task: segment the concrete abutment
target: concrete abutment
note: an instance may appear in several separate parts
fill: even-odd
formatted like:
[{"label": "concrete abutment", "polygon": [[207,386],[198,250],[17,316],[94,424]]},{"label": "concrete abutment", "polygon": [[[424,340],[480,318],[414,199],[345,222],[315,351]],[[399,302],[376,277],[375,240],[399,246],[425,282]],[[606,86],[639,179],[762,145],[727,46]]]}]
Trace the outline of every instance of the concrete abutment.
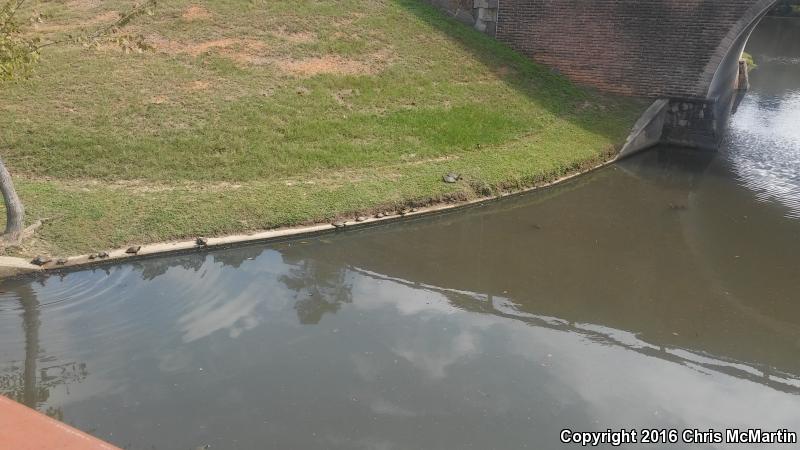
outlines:
[{"label": "concrete abutment", "polygon": [[447,14],[489,36],[495,37],[498,12],[499,0],[425,0]]}]

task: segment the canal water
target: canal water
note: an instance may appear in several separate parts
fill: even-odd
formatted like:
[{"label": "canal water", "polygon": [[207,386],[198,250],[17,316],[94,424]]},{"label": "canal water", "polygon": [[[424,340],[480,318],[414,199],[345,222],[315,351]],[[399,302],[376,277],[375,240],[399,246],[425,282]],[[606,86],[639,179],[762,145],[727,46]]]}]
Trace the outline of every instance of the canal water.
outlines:
[{"label": "canal water", "polygon": [[[752,90],[738,106],[722,151],[714,155],[662,147],[554,188],[432,218],[297,241],[150,260],[2,284],[0,296],[0,392],[120,446],[133,449],[361,448],[366,449],[559,448],[560,430],[593,431],[622,428],[800,429],[800,21],[766,20],[749,46],[760,67],[752,73]],[[647,448],[712,448],[717,445],[678,445]]]}]

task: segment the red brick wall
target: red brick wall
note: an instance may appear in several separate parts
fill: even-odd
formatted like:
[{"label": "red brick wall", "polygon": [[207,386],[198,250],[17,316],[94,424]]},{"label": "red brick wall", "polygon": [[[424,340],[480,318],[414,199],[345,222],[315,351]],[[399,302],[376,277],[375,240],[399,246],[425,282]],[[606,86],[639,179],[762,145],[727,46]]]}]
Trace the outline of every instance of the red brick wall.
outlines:
[{"label": "red brick wall", "polygon": [[775,2],[768,0],[500,0],[496,37],[521,53],[558,70],[576,82],[614,93],[650,97],[706,97],[717,66],[732,45],[731,41]]}]

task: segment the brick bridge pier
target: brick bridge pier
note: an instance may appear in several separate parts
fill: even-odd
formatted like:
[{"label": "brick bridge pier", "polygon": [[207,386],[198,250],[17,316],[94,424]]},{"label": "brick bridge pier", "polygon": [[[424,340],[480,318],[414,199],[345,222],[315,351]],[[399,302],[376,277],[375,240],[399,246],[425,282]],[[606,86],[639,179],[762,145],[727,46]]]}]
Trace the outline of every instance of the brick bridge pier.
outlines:
[{"label": "brick bridge pier", "polygon": [[606,92],[653,99],[655,103],[636,125],[640,132],[626,151],[634,151],[660,142],[700,148],[717,148],[728,119],[736,88],[741,54],[752,31],[778,0],[426,0],[445,12],[506,44],[538,62],[557,70],[577,83],[591,86]]}]

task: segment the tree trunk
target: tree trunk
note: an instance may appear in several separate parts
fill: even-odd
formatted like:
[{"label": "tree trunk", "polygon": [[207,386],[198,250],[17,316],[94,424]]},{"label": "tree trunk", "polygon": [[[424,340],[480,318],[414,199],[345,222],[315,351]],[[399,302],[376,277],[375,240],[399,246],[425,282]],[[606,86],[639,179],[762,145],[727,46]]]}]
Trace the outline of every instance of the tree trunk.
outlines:
[{"label": "tree trunk", "polygon": [[5,205],[7,218],[6,226],[3,238],[11,242],[15,242],[20,239],[24,228],[24,208],[15,190],[11,176],[1,158],[0,161],[0,190],[2,193]]}]

